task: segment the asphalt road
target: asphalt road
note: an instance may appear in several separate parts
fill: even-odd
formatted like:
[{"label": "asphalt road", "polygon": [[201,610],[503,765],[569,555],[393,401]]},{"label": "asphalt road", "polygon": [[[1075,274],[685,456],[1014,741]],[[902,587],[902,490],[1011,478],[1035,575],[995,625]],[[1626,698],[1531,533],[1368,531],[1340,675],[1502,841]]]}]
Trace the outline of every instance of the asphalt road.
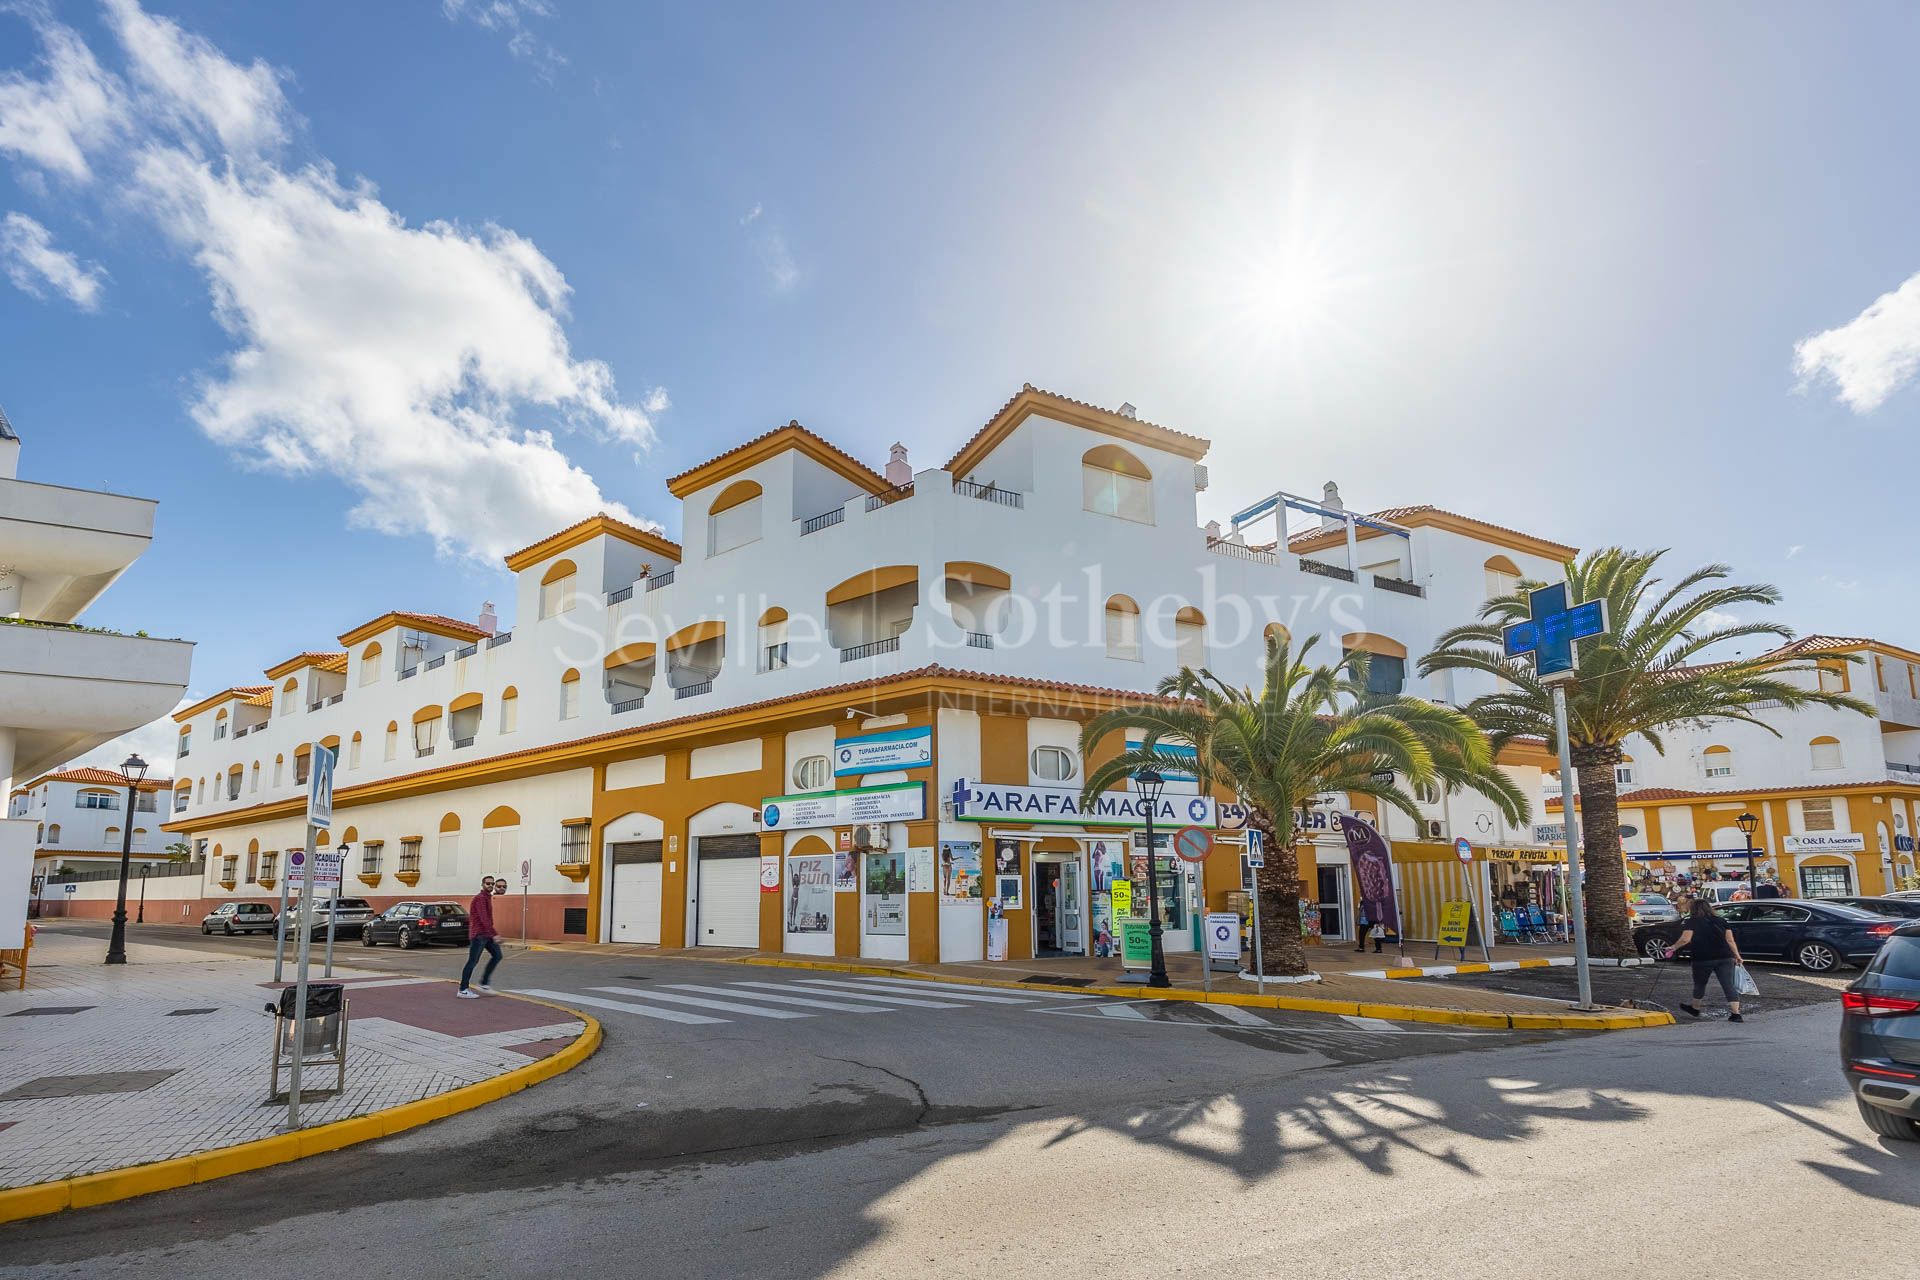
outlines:
[{"label": "asphalt road", "polygon": [[[1437,1033],[1431,1028],[1282,1014],[1246,1026],[1193,1006],[1017,993],[1018,1003],[960,1000],[947,989],[718,963],[533,953],[509,956],[501,985],[604,1000],[605,1048],[575,1072],[499,1103],[398,1137],[248,1176],[0,1230],[0,1276],[256,1276],[287,1259],[367,1278],[434,1273],[577,1277],[1227,1275],[1427,1276],[1614,1275],[1668,1265],[1687,1255],[1673,1225],[1699,1229],[1717,1267],[1855,1274],[1885,1269],[1888,1245],[1920,1232],[1920,1145],[1875,1140],[1858,1121],[1835,1066],[1833,1007],[1813,1005],[1735,1026],[1721,1022],[1599,1036]],[[434,974],[458,966],[453,954],[377,952],[382,961]]]}]

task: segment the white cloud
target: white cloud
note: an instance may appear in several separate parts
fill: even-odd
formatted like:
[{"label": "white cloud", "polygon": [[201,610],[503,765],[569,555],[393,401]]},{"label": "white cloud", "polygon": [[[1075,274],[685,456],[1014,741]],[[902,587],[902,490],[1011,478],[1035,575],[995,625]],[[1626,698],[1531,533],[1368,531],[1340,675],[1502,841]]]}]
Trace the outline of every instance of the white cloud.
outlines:
[{"label": "white cloud", "polygon": [[1791,559],[1797,556],[1804,548],[1805,544],[1793,544],[1786,550],[1786,558]]},{"label": "white cloud", "polygon": [[539,38],[527,24],[527,19],[551,19],[554,11],[542,0],[442,0],[442,14],[451,22],[470,21],[484,29],[507,35],[508,52],[532,63],[542,75],[549,76],[567,61],[552,45]]},{"label": "white cloud", "polygon": [[[260,62],[242,68],[205,41],[144,14],[131,0],[108,0],[129,61],[131,86],[113,81],[136,132],[98,136],[84,149],[81,175],[106,166],[115,180],[94,185],[152,217],[204,273],[216,315],[235,347],[199,384],[192,415],[209,436],[258,466],[335,477],[361,495],[349,518],[361,526],[396,534],[427,533],[443,551],[489,560],[596,511],[636,519],[560,451],[554,431],[580,431],[639,448],[653,441],[649,414],[665,410],[667,393],[655,387],[636,407],[622,400],[605,363],[573,356],[564,328],[570,288],[559,268],[529,241],[507,229],[436,221],[414,226],[382,203],[370,183],[344,183],[324,161],[295,168],[267,154],[292,133],[292,116],[273,71]],[[37,20],[51,49],[72,35],[43,17]],[[42,165],[52,163],[22,145],[12,152]]]},{"label": "white cloud", "polygon": [[224,150],[245,155],[270,149],[287,140],[290,111],[274,70],[261,60],[244,67],[226,58],[216,47],[202,37],[183,32],[175,22],[146,14],[135,0],[103,0],[128,57],[135,80],[150,92],[146,100],[166,112],[177,126],[206,129]]},{"label": "white cloud", "polygon": [[782,293],[790,291],[799,281],[800,273],[782,230],[764,217],[763,204],[756,202],[739,220],[739,226],[748,229],[751,246],[775,291]]},{"label": "white cloud", "polygon": [[1698,616],[1693,625],[1693,630],[1700,634],[1716,631],[1739,625],[1742,619],[1725,611],[1710,609]]},{"label": "white cloud", "polygon": [[1831,381],[1843,403],[1860,415],[1872,411],[1912,379],[1920,364],[1920,272],[1891,292],[1882,295],[1853,320],[1802,340],[1796,347],[1794,364],[1802,389],[1819,380]]},{"label": "white cloud", "polygon": [[15,287],[37,298],[46,298],[48,289],[62,296],[84,311],[96,311],[106,272],[95,264],[83,265],[74,254],[55,248],[49,230],[35,219],[13,211],[0,220],[0,264]]},{"label": "white cloud", "polygon": [[124,122],[125,96],[116,78],[103,70],[82,40],[70,29],[45,22],[43,15],[27,10],[26,17],[38,27],[44,47],[41,63],[45,74],[36,80],[14,70],[0,76],[0,151],[9,152],[68,179],[83,181],[92,176],[86,154],[116,134]]}]

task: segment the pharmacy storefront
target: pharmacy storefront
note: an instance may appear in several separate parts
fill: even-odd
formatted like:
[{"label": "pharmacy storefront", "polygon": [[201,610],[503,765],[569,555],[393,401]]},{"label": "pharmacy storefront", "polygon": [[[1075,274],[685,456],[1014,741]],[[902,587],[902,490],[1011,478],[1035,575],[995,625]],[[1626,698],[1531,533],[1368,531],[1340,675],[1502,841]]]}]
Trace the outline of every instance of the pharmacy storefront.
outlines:
[{"label": "pharmacy storefront", "polygon": [[904,961],[909,958],[909,879],[931,885],[934,850],[908,848],[906,824],[922,822],[926,815],[926,783],[911,781],[873,784],[839,790],[768,797],[760,802],[761,833],[781,835],[780,853],[769,853],[762,844],[761,891],[782,894],[780,914],[784,951],[827,956],[838,954]]},{"label": "pharmacy storefront", "polygon": [[[974,844],[980,863],[975,882],[986,907],[988,959],[1120,955],[1120,923],[1148,917],[1147,800],[1127,792],[1105,792],[1083,807],[1079,788],[992,784],[960,779],[951,791],[952,818],[981,833]],[[1166,794],[1151,809],[1164,947],[1167,952],[1195,951],[1197,923],[1205,911],[1203,866],[1174,857],[1170,838],[1179,827],[1196,826],[1214,832],[1221,822],[1220,806],[1209,796]]]}]

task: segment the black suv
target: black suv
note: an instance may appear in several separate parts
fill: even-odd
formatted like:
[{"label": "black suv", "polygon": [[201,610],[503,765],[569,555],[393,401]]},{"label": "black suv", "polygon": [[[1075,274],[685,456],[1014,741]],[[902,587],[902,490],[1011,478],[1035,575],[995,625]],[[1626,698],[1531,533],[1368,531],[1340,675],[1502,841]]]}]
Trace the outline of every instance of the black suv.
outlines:
[{"label": "black suv", "polygon": [[1903,926],[1887,940],[1861,976],[1844,990],[1840,1045],[1843,1068],[1864,1122],[1879,1136],[1920,1142],[1920,924]]},{"label": "black suv", "polygon": [[361,944],[371,947],[383,942],[393,942],[403,949],[434,943],[465,944],[468,940],[468,919],[466,911],[456,904],[445,902],[402,902],[366,922],[361,931]]}]

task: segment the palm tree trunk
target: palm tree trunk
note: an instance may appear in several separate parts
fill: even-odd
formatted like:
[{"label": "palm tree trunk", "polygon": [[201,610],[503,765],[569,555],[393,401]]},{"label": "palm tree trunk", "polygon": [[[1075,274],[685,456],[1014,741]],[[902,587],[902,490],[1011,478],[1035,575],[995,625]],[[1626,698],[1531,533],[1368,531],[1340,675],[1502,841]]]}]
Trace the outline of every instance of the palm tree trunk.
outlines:
[{"label": "palm tree trunk", "polygon": [[1267,976],[1306,976],[1310,972],[1300,926],[1299,864],[1291,830],[1282,837],[1275,832],[1270,817],[1255,809],[1249,813],[1249,824],[1263,831],[1266,847],[1265,866],[1255,874],[1260,916],[1262,969]]},{"label": "palm tree trunk", "polygon": [[1619,828],[1615,766],[1620,754],[1617,747],[1575,753],[1578,787],[1586,919],[1590,954],[1607,958],[1632,958],[1635,954],[1627,909],[1625,872]]}]

